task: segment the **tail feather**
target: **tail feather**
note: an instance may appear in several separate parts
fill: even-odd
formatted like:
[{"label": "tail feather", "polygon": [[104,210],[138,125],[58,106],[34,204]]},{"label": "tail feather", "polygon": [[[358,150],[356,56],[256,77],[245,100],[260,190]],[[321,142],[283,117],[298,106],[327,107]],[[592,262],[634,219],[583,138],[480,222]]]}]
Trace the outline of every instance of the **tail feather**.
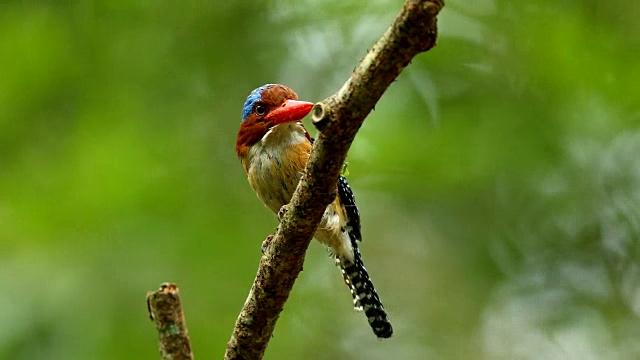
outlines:
[{"label": "tail feather", "polygon": [[353,298],[355,310],[364,312],[373,331],[378,338],[387,338],[391,337],[393,330],[383,306],[370,279],[363,262],[358,247],[358,242],[362,239],[360,229],[360,219],[358,210],[353,193],[346,179],[340,175],[338,185],[338,194],[346,215],[347,225],[342,231],[348,233],[348,238],[343,238],[343,242],[350,242],[353,252],[353,260],[342,257],[337,257],[336,262],[342,272],[345,283],[349,286]]},{"label": "tail feather", "polygon": [[366,270],[359,251],[356,241],[352,240],[354,255],[354,262],[343,260],[336,258],[336,262],[342,272],[345,283],[349,286],[353,298],[355,310],[364,312],[373,331],[378,338],[387,338],[391,337],[393,330],[388,318],[387,314],[378,296]]}]

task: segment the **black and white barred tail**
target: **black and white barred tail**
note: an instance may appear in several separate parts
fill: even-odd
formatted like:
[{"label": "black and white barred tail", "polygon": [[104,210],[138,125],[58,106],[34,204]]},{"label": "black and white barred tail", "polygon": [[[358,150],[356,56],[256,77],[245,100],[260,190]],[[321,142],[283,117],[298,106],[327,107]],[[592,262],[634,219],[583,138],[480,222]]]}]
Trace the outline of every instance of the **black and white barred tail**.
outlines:
[{"label": "black and white barred tail", "polygon": [[346,231],[353,249],[354,259],[353,264],[350,260],[336,258],[336,262],[342,272],[345,283],[349,286],[353,298],[355,310],[364,311],[371,327],[378,338],[387,338],[391,337],[393,330],[383,306],[377,294],[365,268],[358,247],[358,243],[362,238],[360,228],[360,218],[358,209],[355,202],[355,198],[345,177],[340,176],[338,183],[338,192],[341,202],[344,207],[347,218],[347,226]]},{"label": "black and white barred tail", "polygon": [[355,310],[364,312],[373,331],[378,338],[390,338],[393,332],[392,326],[381,302],[370,279],[362,260],[356,241],[352,237],[352,243],[354,251],[354,263],[344,260],[336,259],[336,263],[341,269],[345,283],[349,286],[353,298]]}]

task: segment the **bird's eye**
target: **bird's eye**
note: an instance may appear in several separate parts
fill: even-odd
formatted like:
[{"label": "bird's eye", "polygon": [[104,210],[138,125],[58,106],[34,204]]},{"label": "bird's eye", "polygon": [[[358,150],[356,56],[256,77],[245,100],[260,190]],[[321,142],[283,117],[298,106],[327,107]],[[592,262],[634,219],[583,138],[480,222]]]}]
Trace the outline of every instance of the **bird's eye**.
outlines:
[{"label": "bird's eye", "polygon": [[255,113],[260,116],[264,115],[266,112],[266,107],[262,105],[257,105],[255,109]]}]

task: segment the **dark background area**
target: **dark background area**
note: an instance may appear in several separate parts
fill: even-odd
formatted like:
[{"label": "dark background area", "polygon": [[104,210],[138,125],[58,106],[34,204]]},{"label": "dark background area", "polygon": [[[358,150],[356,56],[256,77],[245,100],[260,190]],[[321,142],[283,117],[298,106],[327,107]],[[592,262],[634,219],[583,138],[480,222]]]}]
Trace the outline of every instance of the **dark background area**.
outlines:
[{"label": "dark background area", "polygon": [[[640,359],[640,248],[640,109],[640,41],[639,4],[631,1],[450,1],[439,17],[440,35],[437,48],[416,58],[387,91],[358,134],[349,154],[349,178],[362,215],[364,259],[396,329],[392,340],[377,341],[362,315],[352,310],[350,294],[324,248],[313,241],[303,271],[279,320],[265,359]],[[196,358],[220,358],[256,272],[262,240],[277,226],[277,219],[263,206],[250,189],[234,151],[242,104],[250,91],[263,83],[283,83],[296,90],[302,100],[319,101],[336,91],[400,9],[401,1],[264,1],[182,1],[11,2],[0,5],[0,284],[0,359],[158,359],[155,329],[146,314],[145,293],[167,280],[179,284]]]}]

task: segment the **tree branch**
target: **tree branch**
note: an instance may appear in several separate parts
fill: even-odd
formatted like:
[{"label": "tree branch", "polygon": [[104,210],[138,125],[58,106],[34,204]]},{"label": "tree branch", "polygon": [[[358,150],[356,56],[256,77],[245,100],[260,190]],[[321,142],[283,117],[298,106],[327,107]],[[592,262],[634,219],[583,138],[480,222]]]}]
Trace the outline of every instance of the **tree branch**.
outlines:
[{"label": "tree branch", "polygon": [[427,51],[435,45],[437,34],[437,15],[443,6],[443,0],[407,0],[402,10],[382,37],[370,50],[341,89],[335,94],[315,105],[312,111],[312,120],[320,132],[314,144],[313,150],[305,171],[288,207],[288,211],[281,220],[275,236],[267,238],[256,278],[237,321],[225,355],[225,359],[261,359],[275,327],[276,322],[296,279],[302,268],[307,248],[326,207],[336,196],[338,175],[354,137],[366,117],[388,87],[417,54]]},{"label": "tree branch", "polygon": [[147,303],[150,318],[154,321],[159,335],[159,344],[161,359],[166,360],[193,360],[193,355],[191,349],[187,328],[186,327],[178,289],[176,285],[172,283],[163,283],[159,290],[147,293]]}]

